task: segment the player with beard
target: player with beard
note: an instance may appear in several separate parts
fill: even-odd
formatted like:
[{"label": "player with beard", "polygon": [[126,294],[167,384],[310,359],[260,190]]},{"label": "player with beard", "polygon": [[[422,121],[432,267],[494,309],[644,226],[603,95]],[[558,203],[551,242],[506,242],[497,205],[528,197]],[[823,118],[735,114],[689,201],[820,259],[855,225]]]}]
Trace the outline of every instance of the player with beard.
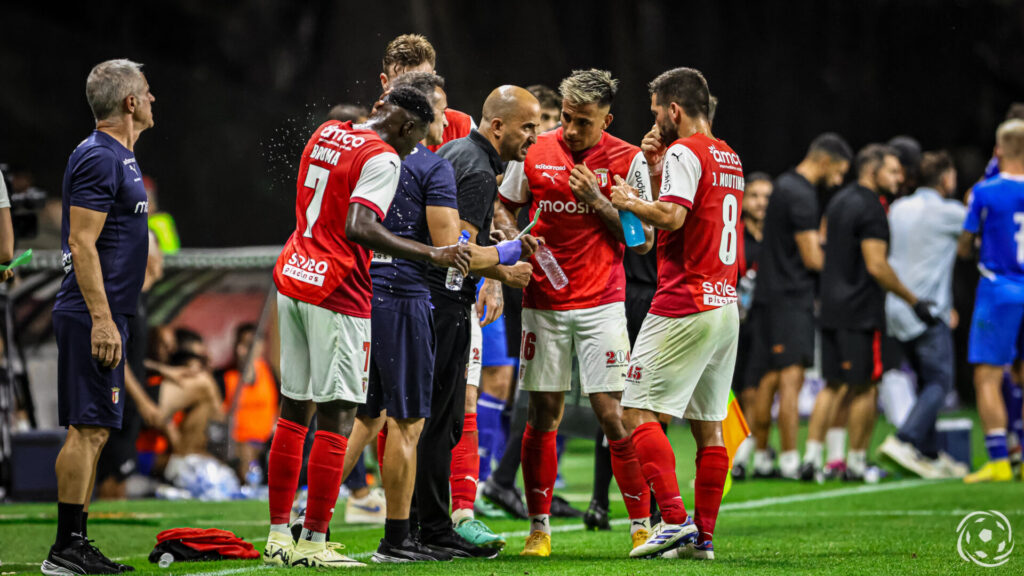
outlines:
[{"label": "player with beard", "polygon": [[[881,333],[885,328],[885,291],[891,292],[912,307],[914,313],[929,326],[937,321],[929,310],[929,302],[917,298],[899,279],[888,263],[889,223],[879,196],[896,193],[902,180],[902,169],[895,151],[885,145],[871,144],[861,150],[856,157],[857,181],[845,187],[832,198],[826,210],[822,227],[825,232],[825,257],[821,280],[822,372],[828,384],[818,395],[809,423],[808,442],[820,443],[837,407],[837,391],[847,385],[849,445],[844,480],[862,481],[867,465],[866,455],[876,414],[877,384],[882,375]],[[816,476],[820,469],[820,460],[814,463]]]},{"label": "player with beard", "polygon": [[[710,135],[708,85],[699,70],[679,68],[665,72],[650,82],[651,108],[663,146],[654,165],[663,165],[658,199],[652,202],[641,199],[620,179],[611,194],[614,207],[631,212],[658,229],[658,288],[649,314],[642,327],[630,362],[623,402],[623,420],[630,431],[644,477],[661,510],[662,520],[645,541],[631,551],[632,558],[656,555],[698,541],[685,549],[698,558],[714,558],[712,539],[729,465],[722,434],[722,421],[726,416],[736,352],[739,325],[736,290],[739,224],[744,185],[741,159],[725,142]],[[688,419],[697,446],[694,519],[690,518],[680,497],[673,450],[659,423],[660,414]]]}]

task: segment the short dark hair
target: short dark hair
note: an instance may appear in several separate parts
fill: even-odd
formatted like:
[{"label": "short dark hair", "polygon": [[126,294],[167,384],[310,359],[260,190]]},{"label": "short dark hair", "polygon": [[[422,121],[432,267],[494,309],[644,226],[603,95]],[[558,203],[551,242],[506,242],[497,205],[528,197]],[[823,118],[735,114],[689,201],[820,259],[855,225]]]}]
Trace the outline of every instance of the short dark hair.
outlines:
[{"label": "short dark hair", "polygon": [[950,170],[956,169],[952,156],[945,150],[925,152],[922,156],[920,167],[920,184],[925,187],[934,188],[939,185],[944,174]]},{"label": "short dark hair", "polygon": [[418,118],[426,124],[431,124],[434,120],[434,115],[432,107],[426,94],[410,85],[393,87],[385,96],[383,101],[402,108]]},{"label": "short dark hair", "polygon": [[403,69],[417,66],[428,61],[433,67],[436,62],[436,52],[425,36],[417,34],[405,34],[397,37],[390,42],[385,49],[382,65],[384,75],[390,75],[390,68],[395,67]]},{"label": "short dark hair", "polygon": [[768,173],[761,171],[757,171],[745,176],[745,185],[749,186],[754,183],[760,181],[764,181],[772,183],[772,179]]},{"label": "short dark hair", "polygon": [[1005,119],[1005,120],[1020,119],[1024,119],[1024,102],[1015,102],[1009,106]]},{"label": "short dark hair", "polygon": [[540,84],[536,84],[526,87],[526,88],[538,101],[541,108],[554,108],[561,109],[562,97],[553,89],[545,85]]},{"label": "short dark hair", "polygon": [[367,118],[369,113],[365,107],[352,104],[338,104],[329,110],[328,117],[329,120],[358,122]]},{"label": "short dark hair", "polygon": [[444,89],[445,85],[444,79],[439,75],[428,72],[411,72],[402,74],[391,83],[392,89],[401,86],[410,86],[426,95],[431,102],[433,102],[435,90],[438,88]]},{"label": "short dark hair", "polygon": [[238,325],[235,330],[235,343],[241,340],[242,336],[248,333],[255,333],[257,329],[257,324],[250,322],[245,322]]},{"label": "short dark hair", "polygon": [[865,146],[857,154],[856,159],[857,175],[863,174],[866,169],[877,170],[884,160],[885,156],[893,156],[898,158],[897,151],[891,147],[880,143],[873,143]]},{"label": "short dark hair", "polygon": [[693,68],[681,67],[664,72],[651,81],[648,86],[650,95],[656,95],[659,105],[666,106],[673,101],[681,106],[686,114],[692,118],[702,117],[710,119],[710,94],[707,82],[701,72]]},{"label": "short dark hair", "polygon": [[916,175],[921,163],[922,153],[922,148],[919,142],[915,138],[905,135],[901,135],[889,139],[888,146],[894,149],[901,164],[908,174]]},{"label": "short dark hair", "polygon": [[183,327],[175,328],[174,335],[178,348],[195,343],[203,343],[203,338],[199,333],[191,329]]},{"label": "short dark hair", "polygon": [[824,154],[828,156],[834,161],[845,161],[850,162],[853,158],[853,154],[852,150],[846,141],[839,134],[832,132],[827,132],[819,135],[813,139],[808,149],[807,156],[815,154]]}]

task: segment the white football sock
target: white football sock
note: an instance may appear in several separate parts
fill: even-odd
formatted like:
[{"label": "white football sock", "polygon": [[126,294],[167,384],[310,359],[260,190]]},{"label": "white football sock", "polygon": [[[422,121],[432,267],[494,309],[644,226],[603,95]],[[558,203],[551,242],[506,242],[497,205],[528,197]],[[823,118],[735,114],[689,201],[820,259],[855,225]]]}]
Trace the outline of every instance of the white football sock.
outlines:
[{"label": "white football sock", "polygon": [[286,535],[291,537],[291,532],[288,524],[270,524],[270,532],[274,534],[274,532]]},{"label": "white football sock", "polygon": [[822,456],[823,446],[821,442],[811,440],[807,440],[805,444],[805,451],[803,459],[803,463],[811,463],[816,468],[820,469],[822,466]]},{"label": "white football sock", "polygon": [[641,519],[631,519],[630,524],[631,535],[635,534],[638,530],[643,529],[649,532],[651,528],[650,520],[649,516]]},{"label": "white football sock", "polygon": [[774,464],[767,450],[756,450],[754,454],[754,465],[755,471],[761,474],[770,474]]},{"label": "white football sock", "polygon": [[782,452],[779,457],[780,473],[783,477],[795,477],[799,475],[800,459],[798,451],[794,450]]},{"label": "white football sock", "polygon": [[746,467],[749,463],[750,457],[756,447],[756,442],[753,437],[748,437],[740,444],[736,451],[734,458],[734,464],[740,464]]},{"label": "white football sock", "polygon": [[847,436],[847,432],[846,428],[840,427],[835,428],[831,428],[827,431],[826,436],[827,453],[828,455],[827,461],[832,462],[843,461],[846,447]]},{"label": "white football sock", "polygon": [[848,471],[853,475],[862,476],[866,470],[866,451],[862,450],[849,450],[846,461]]},{"label": "white football sock", "polygon": [[538,514],[530,517],[531,527],[531,532],[536,531],[541,531],[549,535],[551,534],[551,529],[548,514]]},{"label": "white football sock", "polygon": [[457,525],[466,518],[470,520],[474,519],[474,512],[472,508],[465,508],[463,509],[459,509],[452,512],[451,517],[453,524]]},{"label": "white football sock", "polygon": [[316,543],[321,543],[326,542],[326,533],[322,532],[316,532],[303,528],[300,539],[308,540],[308,541]]}]

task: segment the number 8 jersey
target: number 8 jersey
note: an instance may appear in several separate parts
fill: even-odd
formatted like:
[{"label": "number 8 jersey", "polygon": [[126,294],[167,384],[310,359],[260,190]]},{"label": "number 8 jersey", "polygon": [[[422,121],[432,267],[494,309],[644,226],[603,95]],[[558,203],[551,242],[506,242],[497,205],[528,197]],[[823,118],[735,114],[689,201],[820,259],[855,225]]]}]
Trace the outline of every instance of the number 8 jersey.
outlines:
[{"label": "number 8 jersey", "polygon": [[723,141],[698,133],[675,142],[666,150],[659,201],[678,203],[688,209],[684,225],[676,231],[658,230],[658,287],[649,312],[663,317],[680,317],[724,306],[737,301],[736,289],[738,244],[741,239],[738,229],[744,186],[742,166],[739,156]]},{"label": "number 8 jersey", "polygon": [[400,170],[400,159],[393,149],[372,130],[354,128],[351,122],[328,121],[318,128],[305,146],[301,159],[296,189],[296,227],[275,264],[274,279],[280,294],[339,313],[360,318],[370,318],[372,285],[369,269],[372,254],[370,250],[349,240],[344,232],[350,203],[362,204],[372,209],[382,221],[396,192]]}]

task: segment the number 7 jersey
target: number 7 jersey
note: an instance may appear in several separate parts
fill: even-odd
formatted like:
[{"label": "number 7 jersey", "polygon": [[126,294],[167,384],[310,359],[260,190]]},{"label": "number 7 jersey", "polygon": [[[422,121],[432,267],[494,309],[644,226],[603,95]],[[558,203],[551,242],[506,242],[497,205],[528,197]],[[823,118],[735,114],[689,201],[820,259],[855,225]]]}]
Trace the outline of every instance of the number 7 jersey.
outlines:
[{"label": "number 7 jersey", "polygon": [[658,286],[649,312],[663,317],[681,317],[728,305],[737,301],[736,287],[740,213],[744,187],[742,164],[738,155],[723,141],[698,133],[675,142],[666,150],[659,201],[676,203],[688,209],[684,225],[676,231],[658,230]]},{"label": "number 7 jersey", "polygon": [[400,174],[400,159],[393,149],[373,130],[354,128],[351,122],[328,121],[316,129],[303,151],[296,188],[296,227],[275,264],[274,279],[280,294],[339,313],[360,318],[370,318],[372,285],[369,269],[372,251],[347,239],[345,230],[349,207],[354,202],[371,208],[382,221],[395,194]]}]

